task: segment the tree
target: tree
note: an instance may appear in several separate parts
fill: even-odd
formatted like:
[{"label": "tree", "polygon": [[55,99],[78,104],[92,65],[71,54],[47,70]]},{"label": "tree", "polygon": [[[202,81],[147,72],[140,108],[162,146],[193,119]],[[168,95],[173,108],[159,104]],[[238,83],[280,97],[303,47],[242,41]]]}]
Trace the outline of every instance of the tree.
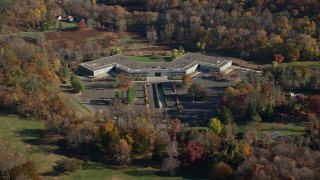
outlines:
[{"label": "tree", "polygon": [[61,21],[59,21],[59,26],[58,24],[59,29],[63,29],[63,25]]},{"label": "tree", "polygon": [[165,156],[167,147],[168,147],[170,142],[170,138],[167,132],[164,131],[165,136],[158,136],[160,135],[155,136],[154,145],[152,156],[152,158],[158,161],[158,160],[162,160]]},{"label": "tree", "polygon": [[273,118],[274,114],[273,107],[271,103],[270,102],[267,106],[263,116],[266,121],[271,121]]},{"label": "tree", "polygon": [[279,64],[281,64],[283,62],[284,58],[285,57],[280,54],[274,54],[274,61],[275,61]]},{"label": "tree", "polygon": [[175,173],[176,169],[180,166],[181,162],[177,159],[173,157],[169,157],[165,158],[162,162],[161,166],[161,170],[162,172],[170,174],[172,177]]},{"label": "tree", "polygon": [[132,87],[133,88],[128,88],[127,93],[127,98],[126,96],[127,103],[132,104],[135,102],[136,98],[136,90]]},{"label": "tree", "polygon": [[74,92],[77,93],[81,93],[84,89],[83,85],[77,77],[77,76],[73,74],[71,77],[71,84]]},{"label": "tree", "polygon": [[150,27],[152,28],[147,28],[147,30],[146,35],[149,42],[150,43],[155,43],[158,39],[158,35],[156,30],[154,26]]},{"label": "tree", "polygon": [[245,116],[246,120],[251,120],[249,121],[253,120],[254,117],[258,115],[257,110],[254,104],[250,102],[249,103],[246,110],[246,114]]},{"label": "tree", "polygon": [[209,179],[212,180],[220,180],[231,179],[234,172],[231,166],[223,162],[218,162],[220,163],[215,164],[212,169],[210,175]]},{"label": "tree", "polygon": [[113,47],[111,50],[111,55],[110,53],[111,56],[115,55],[123,53],[122,52],[122,51],[120,47]]},{"label": "tree", "polygon": [[123,166],[127,165],[131,163],[130,150],[131,149],[129,145],[126,140],[122,139],[121,139],[117,145],[115,151],[115,153],[114,158],[117,163],[121,166]]},{"label": "tree", "polygon": [[218,118],[225,124],[231,124],[233,121],[233,116],[231,111],[226,106],[222,106],[222,108],[218,108],[217,111]]},{"label": "tree", "polygon": [[195,99],[200,100],[205,100],[207,97],[208,96],[208,92],[205,86],[201,83],[192,83],[189,89],[188,90],[188,94],[192,96],[193,98],[193,103]]},{"label": "tree", "polygon": [[192,81],[192,76],[187,74],[183,76],[182,81],[183,88],[186,90],[189,89],[190,86]]},{"label": "tree", "polygon": [[121,101],[121,95],[119,91],[116,91],[115,94],[115,99],[119,101],[120,99]]},{"label": "tree", "polygon": [[172,118],[169,122],[169,130],[168,132],[170,137],[172,141],[175,141],[176,140],[177,132],[178,134],[181,130],[181,121],[177,118],[173,119]]},{"label": "tree", "polygon": [[197,42],[197,47],[199,50],[200,51],[204,51],[205,47],[206,47],[206,43],[204,42]]},{"label": "tree", "polygon": [[70,70],[67,64],[64,64],[63,67],[63,76],[65,77],[69,77],[70,73]]},{"label": "tree", "polygon": [[180,49],[173,49],[171,53],[172,59],[175,59],[182,56],[184,53],[185,55],[185,52],[183,48],[181,47],[178,48]]},{"label": "tree", "polygon": [[96,0],[91,0],[91,4],[92,6],[96,6]]},{"label": "tree", "polygon": [[84,30],[86,27],[86,23],[84,19],[81,19],[81,20],[78,25],[79,26],[79,30]]},{"label": "tree", "polygon": [[118,129],[114,121],[110,119],[108,119],[103,126],[101,136],[101,143],[108,153],[109,156],[114,157],[115,151],[116,153],[117,145],[119,144],[120,140],[120,134]]},{"label": "tree", "polygon": [[132,150],[133,152],[138,154],[143,153],[147,151],[149,147],[150,137],[149,132],[143,127],[139,127],[141,128],[136,128],[132,133],[133,140],[134,142],[132,146]]},{"label": "tree", "polygon": [[197,159],[200,159],[202,156],[204,152],[204,147],[202,146],[198,143],[189,141],[186,148],[187,149],[190,162],[192,162]]},{"label": "tree", "polygon": [[219,119],[217,118],[214,118],[210,119],[209,125],[209,129],[210,129],[217,134],[218,134],[220,133],[222,129],[222,125]]}]

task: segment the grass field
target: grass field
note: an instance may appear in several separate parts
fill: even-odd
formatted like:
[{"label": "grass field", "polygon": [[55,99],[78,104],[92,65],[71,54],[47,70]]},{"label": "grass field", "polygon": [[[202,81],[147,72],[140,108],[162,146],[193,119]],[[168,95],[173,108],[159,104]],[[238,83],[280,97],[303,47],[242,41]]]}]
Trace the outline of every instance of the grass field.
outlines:
[{"label": "grass field", "polygon": [[[283,134],[286,135],[290,136],[293,135],[301,135],[305,134],[306,127],[302,124],[288,123],[269,123],[261,122],[263,123],[259,123],[254,127],[257,129],[259,137],[267,133],[270,133],[274,131],[278,131]],[[242,133],[246,131],[248,127],[248,125],[244,125],[238,125],[238,133]]]},{"label": "grass field", "polygon": [[68,94],[65,95],[67,101],[77,112],[77,113],[80,117],[85,116],[91,116],[92,114],[93,113],[81,104],[75,99],[70,95]]},{"label": "grass field", "polygon": [[282,64],[287,65],[297,66],[304,67],[311,67],[320,68],[320,62],[316,61],[303,61],[299,62],[285,63]]},{"label": "grass field", "polygon": [[0,141],[4,141],[10,143],[14,151],[20,154],[21,158],[21,162],[29,159],[35,162],[38,169],[38,173],[42,176],[42,179],[58,179],[91,180],[103,180],[107,179],[116,180],[150,180],[173,179],[183,179],[180,177],[162,177],[158,175],[159,169],[146,166],[133,166],[120,169],[101,163],[89,161],[87,163],[83,163],[82,169],[79,170],[73,173],[66,173],[55,175],[52,172],[56,161],[67,158],[68,157],[56,153],[59,148],[53,143],[46,140],[43,136],[43,126],[41,122],[33,120],[25,120],[13,115],[11,115],[6,117],[0,116]]},{"label": "grass field", "polygon": [[169,56],[166,56],[158,58],[159,57],[154,57],[148,56],[144,57],[136,56],[129,56],[130,58],[135,60],[139,62],[153,62],[166,61],[170,61],[173,59]]},{"label": "grass field", "polygon": [[52,170],[52,168],[55,162],[63,157],[54,153],[55,146],[46,144],[42,138],[43,128],[42,123],[37,121],[31,120],[26,120],[20,119],[16,116],[12,116],[4,117],[0,116],[0,140],[10,143],[14,151],[19,153],[22,157],[21,161],[32,160],[36,163],[39,173],[44,173]]},{"label": "grass field", "polygon": [[[51,27],[47,30],[44,32],[51,32],[61,30],[74,28],[78,27],[78,24],[77,23],[73,23],[63,22],[64,21],[56,21],[56,25],[55,29],[54,27]],[[60,22],[61,22],[62,26],[62,27],[60,30],[59,25]]]}]

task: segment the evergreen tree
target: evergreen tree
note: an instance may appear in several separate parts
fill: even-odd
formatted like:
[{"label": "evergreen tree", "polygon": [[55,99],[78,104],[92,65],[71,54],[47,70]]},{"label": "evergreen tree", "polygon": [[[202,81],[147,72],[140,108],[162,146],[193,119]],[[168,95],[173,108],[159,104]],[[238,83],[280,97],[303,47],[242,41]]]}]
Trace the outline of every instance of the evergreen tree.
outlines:
[{"label": "evergreen tree", "polygon": [[64,77],[68,77],[70,74],[70,70],[67,64],[64,64],[63,67],[63,75]]},{"label": "evergreen tree", "polygon": [[252,117],[257,115],[257,111],[255,105],[250,102],[247,107],[246,114],[245,116],[246,120],[252,120]]},{"label": "evergreen tree", "polygon": [[264,115],[264,119],[267,121],[271,121],[273,119],[274,113],[273,107],[271,103],[269,103],[266,108]]},{"label": "evergreen tree", "polygon": [[121,95],[119,91],[116,91],[115,94],[115,99],[117,100],[121,100]]},{"label": "evergreen tree", "polygon": [[136,90],[133,88],[128,88],[127,92],[127,96],[126,97],[127,103],[132,104],[135,102],[136,98]]},{"label": "evergreen tree", "polygon": [[220,120],[225,124],[231,124],[233,121],[233,116],[231,110],[224,106],[222,108],[218,108],[217,110],[217,114]]},{"label": "evergreen tree", "polygon": [[83,91],[84,89],[83,85],[77,77],[76,75],[72,75],[71,78],[71,83],[73,90],[75,93],[79,93]]},{"label": "evergreen tree", "polygon": [[59,28],[59,29],[63,29],[63,25],[61,21],[59,21],[59,26],[58,24]]}]

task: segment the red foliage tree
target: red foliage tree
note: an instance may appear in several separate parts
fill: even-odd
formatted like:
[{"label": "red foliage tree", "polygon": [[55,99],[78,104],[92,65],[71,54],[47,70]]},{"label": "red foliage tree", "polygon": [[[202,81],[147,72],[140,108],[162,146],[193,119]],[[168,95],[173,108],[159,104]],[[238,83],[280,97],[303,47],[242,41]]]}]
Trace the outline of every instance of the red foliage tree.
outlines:
[{"label": "red foliage tree", "polygon": [[191,142],[189,141],[186,148],[187,148],[188,153],[190,161],[192,162],[197,159],[200,159],[202,156],[204,152],[204,146],[203,148],[200,144],[193,142]]},{"label": "red foliage tree", "polygon": [[284,56],[280,54],[274,54],[274,59],[278,64],[279,62],[279,64],[283,62],[284,58]]},{"label": "red foliage tree", "polygon": [[79,30],[84,30],[86,26],[85,20],[83,19],[82,18],[78,25],[79,26]]}]

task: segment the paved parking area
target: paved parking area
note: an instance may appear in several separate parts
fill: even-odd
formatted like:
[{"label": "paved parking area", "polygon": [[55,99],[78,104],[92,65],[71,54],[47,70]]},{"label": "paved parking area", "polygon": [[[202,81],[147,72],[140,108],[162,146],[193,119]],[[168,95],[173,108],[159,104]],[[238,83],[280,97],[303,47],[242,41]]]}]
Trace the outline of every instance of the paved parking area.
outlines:
[{"label": "paved parking area", "polygon": [[[204,101],[197,102],[192,102],[192,97],[182,87],[181,82],[164,82],[165,95],[168,101],[168,107],[162,109],[162,111],[168,110],[167,111],[171,118],[179,118],[182,122],[186,122],[191,125],[200,120],[208,120],[215,116],[215,111],[221,100],[224,92],[228,86],[235,86],[236,83],[228,81],[221,81],[213,80],[213,78],[206,74],[200,73],[194,77],[192,83],[201,83],[208,89],[208,98]],[[80,78],[84,85],[85,89],[83,93],[77,97],[81,98],[81,103],[86,104],[97,110],[107,108],[114,100],[115,93],[116,89],[114,89],[114,78],[110,76],[98,80],[92,81],[88,78],[84,77],[80,77]],[[144,100],[143,84],[148,84],[147,87],[149,102],[149,107],[151,111],[158,111],[158,108],[155,108],[155,93],[152,87],[152,83],[142,82],[144,83],[139,82],[134,84],[137,94],[137,98],[134,106],[138,111],[146,108]],[[175,100],[176,95],[184,109],[182,113],[178,113]],[[241,78],[245,78],[246,71],[240,70],[233,70],[241,72]],[[176,84],[177,95],[173,93],[173,84]],[[233,73],[232,71],[229,75]]]}]

